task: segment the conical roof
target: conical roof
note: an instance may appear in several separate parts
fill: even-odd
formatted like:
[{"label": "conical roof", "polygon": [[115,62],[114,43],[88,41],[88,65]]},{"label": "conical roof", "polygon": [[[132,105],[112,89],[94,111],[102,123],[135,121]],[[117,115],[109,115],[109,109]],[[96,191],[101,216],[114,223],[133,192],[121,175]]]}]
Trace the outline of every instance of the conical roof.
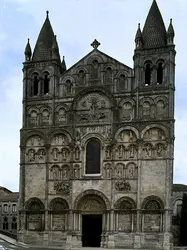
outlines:
[{"label": "conical roof", "polygon": [[56,35],[55,34],[52,46],[52,59],[56,59],[60,62],[58,63],[61,63],[60,57],[58,44],[57,41]]},{"label": "conical roof", "polygon": [[142,36],[143,36],[144,48],[151,48],[165,46],[166,44],[166,31],[164,23],[160,11],[156,2],[156,0],[153,0],[153,2],[149,12],[143,29]]},{"label": "conical roof", "polygon": [[169,36],[170,34],[174,36],[175,34],[172,22],[172,19],[170,19],[170,22],[167,33]]},{"label": "conical roof", "polygon": [[66,67],[65,59],[65,56],[63,56],[63,59],[61,65],[62,69],[64,70],[68,69]]},{"label": "conical roof", "polygon": [[33,53],[33,57],[32,60],[35,61],[46,60],[51,59],[51,52],[54,39],[54,34],[48,15],[48,10],[47,13],[46,19],[43,25],[36,43],[35,48]]},{"label": "conical roof", "polygon": [[28,39],[27,44],[25,48],[25,53],[24,51],[25,55],[27,55],[31,56],[32,52],[29,40],[29,37]]},{"label": "conical roof", "polygon": [[142,34],[140,26],[140,22],[138,25],[138,28],[136,33],[135,40],[140,39],[142,38]]}]

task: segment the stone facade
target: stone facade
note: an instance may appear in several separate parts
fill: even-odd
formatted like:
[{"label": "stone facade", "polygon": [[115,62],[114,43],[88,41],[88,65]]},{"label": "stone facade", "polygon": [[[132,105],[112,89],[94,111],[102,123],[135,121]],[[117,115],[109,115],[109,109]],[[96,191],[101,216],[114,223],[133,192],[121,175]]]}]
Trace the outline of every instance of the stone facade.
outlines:
[{"label": "stone facade", "polygon": [[10,190],[4,187],[0,187],[0,231],[10,235],[11,234],[16,235],[17,233],[17,219],[18,201],[19,193],[10,191]]},{"label": "stone facade", "polygon": [[173,195],[172,200],[173,208],[172,225],[173,243],[174,246],[179,246],[181,245],[180,236],[180,230],[181,212],[183,199],[183,195],[186,193],[187,195],[187,186],[182,184],[173,184]]},{"label": "stone facade", "polygon": [[[99,242],[99,246],[107,248],[144,248],[171,249],[171,228],[172,206],[171,200],[173,175],[174,125],[175,46],[173,42],[174,34],[171,22],[167,33],[157,4],[154,0],[142,32],[139,26],[135,39],[136,47],[134,53],[134,68],[130,68],[98,50],[99,43],[96,39],[92,44],[93,50],[69,69],[66,69],[65,60],[61,62],[57,42],[52,29],[47,12],[47,16],[32,55],[29,40],[25,50],[25,60],[23,70],[23,124],[20,145],[21,149],[19,215],[19,228],[18,237],[20,241],[38,245],[56,245],[66,249],[84,246],[97,246],[91,241]],[[88,220],[95,231],[87,224]],[[101,230],[100,235],[95,235]]]}]

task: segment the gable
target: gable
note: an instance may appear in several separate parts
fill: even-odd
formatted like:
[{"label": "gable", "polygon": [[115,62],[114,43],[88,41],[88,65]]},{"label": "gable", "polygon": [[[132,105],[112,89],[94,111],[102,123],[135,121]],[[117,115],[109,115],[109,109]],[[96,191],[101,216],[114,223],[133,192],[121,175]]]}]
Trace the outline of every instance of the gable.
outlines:
[{"label": "gable", "polygon": [[117,81],[120,86],[120,91],[126,90],[131,88],[130,86],[132,82],[133,72],[132,68],[129,67],[100,51],[95,49],[88,54],[80,60],[69,69],[61,76],[60,83],[62,85],[67,89],[61,92],[71,92],[71,87],[77,90],[84,87],[94,86],[95,87],[101,86],[106,87],[112,92],[115,92],[117,87]]}]

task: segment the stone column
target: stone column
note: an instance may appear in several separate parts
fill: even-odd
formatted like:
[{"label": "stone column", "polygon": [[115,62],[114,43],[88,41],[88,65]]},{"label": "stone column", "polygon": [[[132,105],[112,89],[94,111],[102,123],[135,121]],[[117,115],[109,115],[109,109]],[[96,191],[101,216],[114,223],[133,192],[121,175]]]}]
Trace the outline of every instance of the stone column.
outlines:
[{"label": "stone column", "polygon": [[76,213],[74,211],[73,216],[73,231],[76,231]]},{"label": "stone column", "polygon": [[111,210],[110,213],[110,231],[113,231],[114,229],[114,210]]},{"label": "stone column", "polygon": [[117,212],[115,218],[116,216],[116,231],[118,231],[118,219],[119,221],[118,217],[118,213]]},{"label": "stone column", "polygon": [[70,231],[71,232],[73,228],[73,214],[72,210],[69,210],[68,219],[68,231]]},{"label": "stone column", "polygon": [[[137,185],[138,183],[137,187],[138,185],[137,192],[137,207],[136,222],[137,220],[136,227],[136,232],[140,232],[141,215],[140,213],[141,205],[141,198],[140,200],[141,194],[141,161],[139,160],[137,161],[138,173],[138,178],[137,183],[138,181]],[[142,149],[142,143],[139,143],[139,147],[138,158],[140,158]]]},{"label": "stone column", "polygon": [[48,200],[49,184],[49,151],[50,145],[48,144],[45,145],[46,155],[46,171],[45,186],[45,231],[48,231],[49,230],[48,223]]},{"label": "stone column", "polygon": [[106,231],[109,231],[110,229],[110,216],[109,212],[107,212],[106,217],[106,222],[107,226],[106,227]]}]

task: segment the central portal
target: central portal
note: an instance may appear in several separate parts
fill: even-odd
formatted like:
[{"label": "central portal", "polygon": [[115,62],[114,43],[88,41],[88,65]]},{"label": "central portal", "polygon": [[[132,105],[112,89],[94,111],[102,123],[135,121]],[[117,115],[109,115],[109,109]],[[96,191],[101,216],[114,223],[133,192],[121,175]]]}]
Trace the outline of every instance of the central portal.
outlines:
[{"label": "central portal", "polygon": [[85,247],[100,247],[102,230],[102,215],[97,215],[94,214],[90,215],[82,215],[82,246]]}]

